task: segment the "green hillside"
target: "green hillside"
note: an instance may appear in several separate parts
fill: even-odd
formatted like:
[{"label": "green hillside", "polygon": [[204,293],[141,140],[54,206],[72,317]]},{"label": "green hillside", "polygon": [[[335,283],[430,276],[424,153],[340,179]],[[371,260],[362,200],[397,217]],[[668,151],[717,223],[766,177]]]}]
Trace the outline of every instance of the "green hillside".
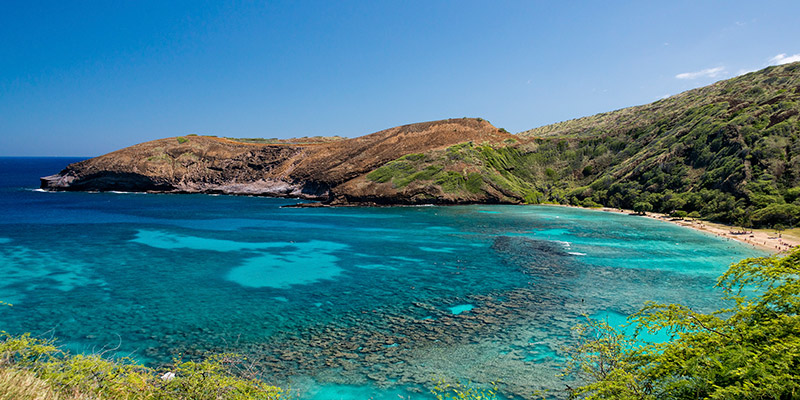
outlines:
[{"label": "green hillside", "polygon": [[800,62],[764,69],[648,104],[549,125],[520,133],[518,142],[503,146],[467,143],[390,162],[366,176],[371,182],[402,188],[414,182],[419,186],[434,185],[457,201],[474,199],[480,201],[489,197],[504,201],[532,203],[552,202],[566,204],[650,210],[681,215],[695,213],[707,219],[747,226],[796,225],[800,219]]}]

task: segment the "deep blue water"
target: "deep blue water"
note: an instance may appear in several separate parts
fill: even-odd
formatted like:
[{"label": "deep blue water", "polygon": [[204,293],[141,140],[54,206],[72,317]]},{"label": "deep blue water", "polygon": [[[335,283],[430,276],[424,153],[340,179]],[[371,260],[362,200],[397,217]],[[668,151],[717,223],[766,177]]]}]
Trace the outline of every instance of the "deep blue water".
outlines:
[{"label": "deep blue water", "polygon": [[485,383],[499,381],[504,396],[529,395],[534,389],[564,389],[559,373],[562,346],[570,341],[570,328],[585,314],[619,320],[649,300],[686,303],[700,310],[715,309],[720,295],[711,287],[730,262],[764,253],[743,245],[647,218],[551,206],[480,206],[368,208],[279,208],[295,200],[250,197],[117,193],[51,193],[36,191],[39,176],[54,174],[76,158],[0,158],[0,299],[15,305],[0,308],[0,330],[56,337],[74,352],[110,349],[156,366],[177,356],[196,357],[208,352],[237,351],[256,361],[270,382],[291,387],[305,399],[429,398],[426,388],[437,378]]}]

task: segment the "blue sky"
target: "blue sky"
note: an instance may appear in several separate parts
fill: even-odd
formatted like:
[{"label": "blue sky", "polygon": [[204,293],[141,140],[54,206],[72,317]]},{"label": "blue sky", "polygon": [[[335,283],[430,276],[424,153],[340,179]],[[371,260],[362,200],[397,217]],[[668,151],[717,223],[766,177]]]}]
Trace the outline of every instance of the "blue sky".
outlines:
[{"label": "blue sky", "polygon": [[648,102],[776,63],[800,59],[800,1],[671,1],[667,2],[479,1],[288,1],[284,2],[150,1],[30,1],[0,1],[0,156],[94,156],[148,140],[192,133],[237,137],[358,136],[402,124],[455,117],[482,117],[515,133],[546,124]]}]

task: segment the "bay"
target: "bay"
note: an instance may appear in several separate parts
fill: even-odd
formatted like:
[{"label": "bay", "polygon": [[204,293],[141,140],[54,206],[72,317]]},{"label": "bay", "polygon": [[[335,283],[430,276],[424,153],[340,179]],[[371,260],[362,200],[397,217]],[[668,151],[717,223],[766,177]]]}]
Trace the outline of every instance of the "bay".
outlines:
[{"label": "bay", "polygon": [[567,383],[558,375],[573,326],[587,314],[617,323],[648,300],[685,303],[700,311],[718,308],[720,294],[712,286],[731,262],[765,253],[741,244],[647,218],[555,206],[509,206],[280,208],[297,200],[251,197],[120,193],[52,193],[37,191],[38,177],[55,173],[76,158],[0,158],[0,298],[15,305],[0,308],[0,330],[55,338],[75,353],[104,351],[158,366],[176,357],[197,358],[209,353],[231,351],[247,355],[263,372],[267,382],[290,387],[303,399],[430,398],[427,391],[436,380],[497,383],[505,398],[528,396],[533,390],[548,389],[557,394]]}]

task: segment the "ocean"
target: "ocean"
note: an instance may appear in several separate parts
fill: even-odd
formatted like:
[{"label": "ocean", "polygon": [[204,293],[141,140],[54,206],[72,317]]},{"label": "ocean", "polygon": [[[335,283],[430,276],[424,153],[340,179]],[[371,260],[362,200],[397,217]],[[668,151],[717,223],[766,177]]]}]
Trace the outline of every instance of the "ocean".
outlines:
[{"label": "ocean", "polygon": [[38,191],[39,177],[57,172],[76,158],[0,158],[0,299],[15,306],[0,308],[0,330],[54,338],[72,352],[96,352],[129,357],[152,366],[217,352],[238,352],[256,364],[270,383],[289,388],[301,399],[430,399],[429,388],[437,381],[485,383],[496,382],[503,398],[529,397],[533,390],[548,389],[556,398],[568,382],[559,376],[572,328],[587,315],[619,324],[648,300],[684,303],[704,312],[720,307],[720,292],[712,287],[731,262],[766,254],[749,246],[648,218],[564,207],[488,205],[433,207],[281,208],[299,201],[258,197],[122,193],[55,193]]}]

